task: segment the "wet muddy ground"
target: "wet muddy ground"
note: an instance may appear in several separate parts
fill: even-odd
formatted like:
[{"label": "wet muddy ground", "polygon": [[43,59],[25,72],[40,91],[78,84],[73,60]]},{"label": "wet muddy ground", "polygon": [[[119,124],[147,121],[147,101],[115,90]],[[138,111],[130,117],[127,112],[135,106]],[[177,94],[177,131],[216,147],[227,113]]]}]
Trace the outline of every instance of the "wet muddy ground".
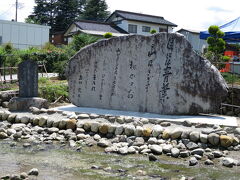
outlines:
[{"label": "wet muddy ground", "polygon": [[16,143],[16,147],[13,141],[0,141],[0,177],[7,174],[18,174],[21,172],[27,172],[32,168],[38,168],[39,172],[39,175],[37,179],[44,180],[65,180],[108,179],[181,179],[182,177],[199,179],[204,180],[210,179],[235,180],[240,180],[240,168],[236,166],[232,168],[227,168],[220,165],[210,166],[203,165],[203,161],[197,167],[189,167],[187,159],[176,159],[163,155],[159,156],[159,161],[155,162],[150,162],[147,156],[138,154],[125,156],[114,154],[105,154],[102,149],[98,147],[82,147],[81,151],[76,151],[76,149],[71,149],[68,145],[54,144],[49,144],[33,145],[27,148],[23,148],[22,143]]}]

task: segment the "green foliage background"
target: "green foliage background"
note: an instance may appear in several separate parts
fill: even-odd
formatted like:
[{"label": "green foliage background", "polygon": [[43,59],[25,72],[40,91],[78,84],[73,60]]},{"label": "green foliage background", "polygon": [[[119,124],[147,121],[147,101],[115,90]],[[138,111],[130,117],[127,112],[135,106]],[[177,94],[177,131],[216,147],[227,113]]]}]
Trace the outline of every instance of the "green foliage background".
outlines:
[{"label": "green foliage background", "polygon": [[29,60],[30,59],[38,62],[38,64],[44,64],[48,73],[51,72],[59,73],[60,80],[61,79],[65,79],[64,72],[64,70],[69,59],[78,51],[83,47],[87,45],[95,42],[100,39],[101,39],[101,37],[97,37],[85,34],[80,34],[73,37],[73,41],[68,45],[64,45],[61,47],[56,47],[49,43],[45,44],[45,46],[41,48],[30,47],[30,48],[22,50],[16,49],[9,43],[6,44],[2,46],[0,46],[0,67],[4,66],[7,67],[15,67],[20,63],[25,60]]}]

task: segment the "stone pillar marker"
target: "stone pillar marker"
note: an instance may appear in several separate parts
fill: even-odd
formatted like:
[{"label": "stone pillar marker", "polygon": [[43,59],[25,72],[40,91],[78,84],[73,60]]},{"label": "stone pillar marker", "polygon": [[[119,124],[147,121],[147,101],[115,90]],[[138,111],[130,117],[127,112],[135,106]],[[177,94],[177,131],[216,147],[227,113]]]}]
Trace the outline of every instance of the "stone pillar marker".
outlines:
[{"label": "stone pillar marker", "polygon": [[11,99],[8,105],[9,110],[12,111],[28,111],[30,107],[44,108],[48,108],[48,103],[46,99],[41,98],[37,97],[38,95],[38,66],[36,62],[31,60],[26,60],[18,65],[18,70],[19,90],[19,97],[15,97]]},{"label": "stone pillar marker", "polygon": [[36,62],[34,61],[28,60],[19,64],[18,69],[19,88],[19,97],[37,97],[38,95],[38,66]]}]

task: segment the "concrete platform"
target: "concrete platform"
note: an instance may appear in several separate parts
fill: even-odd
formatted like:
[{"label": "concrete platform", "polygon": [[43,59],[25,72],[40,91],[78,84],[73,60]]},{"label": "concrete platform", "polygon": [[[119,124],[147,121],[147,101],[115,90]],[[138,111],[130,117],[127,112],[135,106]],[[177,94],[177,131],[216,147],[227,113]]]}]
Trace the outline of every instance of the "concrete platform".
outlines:
[{"label": "concrete platform", "polygon": [[170,115],[162,115],[151,113],[132,112],[128,111],[124,111],[112,110],[95,108],[79,107],[78,107],[74,105],[66,105],[68,106],[63,106],[55,108],[54,109],[62,111],[66,111],[82,113],[86,113],[90,114],[90,113],[102,115],[107,115],[105,114],[116,116],[130,116],[144,118],[158,119],[165,120],[172,122],[182,122],[186,120],[188,120],[193,123],[199,123],[214,124],[237,127],[238,126],[237,119],[236,117],[225,116],[215,115],[206,115],[190,116]]}]

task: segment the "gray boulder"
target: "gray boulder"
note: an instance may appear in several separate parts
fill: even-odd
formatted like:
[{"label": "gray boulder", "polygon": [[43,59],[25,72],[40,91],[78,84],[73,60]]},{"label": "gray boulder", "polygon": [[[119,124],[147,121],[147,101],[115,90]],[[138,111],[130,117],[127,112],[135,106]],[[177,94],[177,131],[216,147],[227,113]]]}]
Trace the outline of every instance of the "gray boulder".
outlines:
[{"label": "gray boulder", "polygon": [[192,142],[190,142],[186,144],[187,149],[191,150],[196,149],[199,147],[196,143]]},{"label": "gray boulder", "polygon": [[233,167],[234,163],[234,159],[225,157],[225,158],[222,159],[222,165],[228,167]]},{"label": "gray boulder", "polygon": [[30,107],[36,107],[40,109],[43,108],[48,108],[49,106],[49,104],[47,100],[42,98],[36,97],[26,98],[20,97],[22,98],[18,97],[16,97],[12,98],[9,102],[8,107],[10,111],[28,111]]},{"label": "gray boulder", "polygon": [[200,142],[205,143],[206,145],[208,137],[206,134],[202,134],[201,132],[200,137]]},{"label": "gray boulder", "polygon": [[171,153],[171,149],[174,147],[170,144],[166,144],[168,145],[164,145],[163,148],[163,152],[166,153]]},{"label": "gray boulder", "polygon": [[171,137],[172,139],[176,139],[180,138],[183,131],[181,128],[175,128],[171,133]]},{"label": "gray boulder", "polygon": [[218,145],[220,140],[220,136],[218,134],[214,133],[210,133],[208,136],[208,143],[209,141],[212,145],[217,146]]},{"label": "gray boulder", "polygon": [[198,148],[191,151],[192,156],[193,155],[196,155],[194,154],[201,156],[203,156],[204,150],[202,148]]},{"label": "gray boulder", "polygon": [[8,138],[8,135],[4,132],[0,132],[0,139],[4,139]]},{"label": "gray boulder", "polygon": [[39,172],[37,168],[35,168],[31,169],[28,173],[28,175],[31,175],[38,176]]},{"label": "gray boulder", "polygon": [[209,159],[208,159],[203,163],[206,165],[214,165],[214,162]]},{"label": "gray boulder", "polygon": [[162,154],[162,147],[158,145],[152,145],[149,147],[153,154],[157,154],[158,155]]},{"label": "gray boulder", "polygon": [[194,142],[195,142],[199,141],[200,135],[201,134],[197,131],[194,131],[189,134],[189,139]]},{"label": "gray boulder", "polygon": [[189,166],[194,166],[198,164],[198,159],[197,161],[196,157],[191,157],[189,161]]},{"label": "gray boulder", "polygon": [[178,158],[177,157],[179,156],[180,152],[181,151],[177,148],[173,148],[172,147],[171,152],[172,157]]}]

